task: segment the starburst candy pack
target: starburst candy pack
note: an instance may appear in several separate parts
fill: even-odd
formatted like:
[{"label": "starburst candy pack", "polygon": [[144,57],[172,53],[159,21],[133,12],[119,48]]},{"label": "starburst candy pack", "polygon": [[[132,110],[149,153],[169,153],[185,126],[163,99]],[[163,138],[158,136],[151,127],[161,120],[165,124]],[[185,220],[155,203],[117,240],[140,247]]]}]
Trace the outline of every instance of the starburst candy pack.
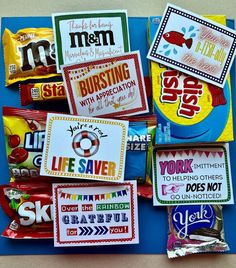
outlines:
[{"label": "starburst candy pack", "polygon": [[[231,85],[229,76],[223,89],[211,84],[202,81],[196,78],[152,61],[150,61],[153,93],[154,111],[157,115],[158,127],[157,125],[156,144],[175,144],[199,142],[214,142],[233,141],[232,107],[231,92]],[[150,44],[153,39],[160,22],[160,17],[150,17],[149,22],[149,38]],[[208,16],[208,18],[225,25],[226,21],[225,16]],[[163,48],[166,54],[177,53],[176,49],[167,44]],[[190,31],[194,35],[194,29],[182,27],[182,31]],[[186,39],[186,46],[190,43],[191,39]]]}]

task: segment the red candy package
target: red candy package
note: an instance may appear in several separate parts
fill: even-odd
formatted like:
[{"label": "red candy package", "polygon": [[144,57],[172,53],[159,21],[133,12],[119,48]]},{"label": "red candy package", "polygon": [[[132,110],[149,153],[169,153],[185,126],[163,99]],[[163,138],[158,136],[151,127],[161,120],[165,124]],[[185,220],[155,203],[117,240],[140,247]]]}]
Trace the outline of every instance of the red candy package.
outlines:
[{"label": "red candy package", "polygon": [[4,211],[11,219],[11,221],[7,228],[3,231],[2,236],[9,238],[18,239],[32,239],[49,238],[53,238],[53,218],[52,211],[53,213],[52,202],[52,185],[46,182],[40,183],[26,182],[28,183],[15,183],[17,182],[6,185],[0,185],[0,203]]},{"label": "red candy package", "polygon": [[54,101],[61,100],[66,100],[66,94],[63,82],[51,82],[47,83],[40,83],[20,84],[19,86],[20,90],[21,106],[25,106],[31,103],[36,102]]},{"label": "red candy package", "polygon": [[43,111],[29,110],[16,108],[4,107],[3,110],[3,121],[5,138],[6,148],[7,157],[11,176],[14,180],[19,180],[24,179],[35,178],[39,177],[39,171],[41,163],[43,147],[44,143],[47,112]]}]

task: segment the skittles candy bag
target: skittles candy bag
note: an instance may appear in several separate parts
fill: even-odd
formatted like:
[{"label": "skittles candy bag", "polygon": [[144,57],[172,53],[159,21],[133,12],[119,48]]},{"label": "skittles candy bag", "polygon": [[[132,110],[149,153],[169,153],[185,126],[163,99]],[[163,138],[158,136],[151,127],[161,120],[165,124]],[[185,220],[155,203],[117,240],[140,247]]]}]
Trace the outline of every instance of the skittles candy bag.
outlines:
[{"label": "skittles candy bag", "polygon": [[3,232],[2,236],[9,238],[18,239],[26,239],[53,238],[53,222],[52,187],[51,183],[41,182],[34,183],[30,182],[18,182],[16,183],[12,183],[8,185],[1,185],[0,188],[0,203],[5,213],[11,218],[11,222]]}]

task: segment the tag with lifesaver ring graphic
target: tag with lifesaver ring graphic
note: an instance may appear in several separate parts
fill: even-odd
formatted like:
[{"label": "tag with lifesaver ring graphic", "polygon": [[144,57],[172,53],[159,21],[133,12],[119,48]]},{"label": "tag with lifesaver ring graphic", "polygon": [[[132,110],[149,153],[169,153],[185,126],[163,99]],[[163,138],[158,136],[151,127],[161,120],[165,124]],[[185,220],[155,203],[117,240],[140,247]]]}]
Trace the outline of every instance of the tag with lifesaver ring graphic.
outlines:
[{"label": "tag with lifesaver ring graphic", "polygon": [[88,179],[106,181],[120,182],[124,180],[124,169],[126,154],[126,149],[128,130],[128,121],[85,117],[56,114],[48,114],[46,132],[46,137],[40,174],[49,176],[66,177],[82,179]]}]

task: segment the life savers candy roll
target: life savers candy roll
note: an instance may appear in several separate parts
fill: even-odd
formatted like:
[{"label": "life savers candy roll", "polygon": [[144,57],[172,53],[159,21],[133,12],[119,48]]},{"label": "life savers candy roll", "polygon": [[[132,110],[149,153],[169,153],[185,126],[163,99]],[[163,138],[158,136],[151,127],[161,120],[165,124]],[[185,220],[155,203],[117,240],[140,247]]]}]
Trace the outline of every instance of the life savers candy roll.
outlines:
[{"label": "life savers candy roll", "polygon": [[7,107],[3,107],[3,122],[5,139],[6,149],[7,158],[10,172],[13,180],[21,180],[33,178],[34,179],[39,178],[39,173],[41,162],[43,147],[44,143],[47,111],[40,111],[23,109]]},{"label": "life savers candy roll", "polygon": [[169,232],[167,246],[167,254],[169,258],[172,258],[189,255],[189,254],[209,252],[223,252],[229,250],[227,243],[225,242],[223,225],[222,206],[218,205],[193,205],[191,206],[178,206],[168,207],[169,227]]},{"label": "life savers candy roll", "polygon": [[5,213],[10,217],[11,221],[10,223],[3,232],[2,236],[9,238],[16,239],[28,239],[53,238],[53,234],[52,195],[52,188],[51,183],[42,182],[38,183],[29,182],[19,183],[14,182],[8,185],[0,185],[0,203]]},{"label": "life savers candy roll", "polygon": [[2,40],[3,44],[4,58],[5,67],[6,87],[12,84],[20,81],[24,81],[28,79],[32,79],[47,78],[57,76],[56,69],[55,54],[55,50],[53,34],[53,30],[50,28],[28,28],[22,29],[18,31],[14,35],[10,30],[6,28],[3,34]]},{"label": "life savers candy roll", "polygon": [[34,102],[42,102],[49,101],[62,100],[66,100],[66,94],[63,82],[50,82],[48,83],[39,83],[21,84],[19,85],[20,93],[21,105],[24,106],[28,105]]}]

